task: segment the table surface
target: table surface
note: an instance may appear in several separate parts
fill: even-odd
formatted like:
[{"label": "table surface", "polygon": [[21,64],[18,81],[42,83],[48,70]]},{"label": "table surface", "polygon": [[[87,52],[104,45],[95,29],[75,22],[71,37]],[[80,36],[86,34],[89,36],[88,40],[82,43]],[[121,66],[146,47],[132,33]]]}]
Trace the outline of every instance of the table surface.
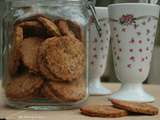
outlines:
[{"label": "table surface", "polygon": [[[19,110],[10,108],[5,106],[5,101],[3,101],[3,97],[0,97],[0,118],[3,117],[7,118],[7,120],[103,120],[103,119],[105,120],[106,118],[91,117],[81,115],[79,109],[72,110],[56,111],[35,111]],[[151,104],[155,105],[160,108],[160,86],[158,85],[145,85],[145,89],[151,94],[156,97],[156,101],[153,103]],[[160,112],[159,115],[155,116],[133,116],[118,118],[115,120],[160,120]],[[108,100],[107,101],[107,96],[92,96],[88,98],[87,104],[110,104]],[[111,83],[103,84],[108,88],[112,90],[113,92],[119,89],[120,85],[121,84]],[[115,118],[107,118],[108,119],[106,120],[111,120]],[[0,93],[2,93],[2,89],[0,89]]]}]

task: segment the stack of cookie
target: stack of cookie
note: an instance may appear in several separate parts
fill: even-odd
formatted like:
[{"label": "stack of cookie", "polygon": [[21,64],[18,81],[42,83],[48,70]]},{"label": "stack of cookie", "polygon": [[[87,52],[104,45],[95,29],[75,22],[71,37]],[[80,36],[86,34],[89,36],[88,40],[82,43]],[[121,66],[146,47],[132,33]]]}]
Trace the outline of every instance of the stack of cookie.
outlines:
[{"label": "stack of cookie", "polygon": [[61,19],[57,19],[53,21],[49,18],[41,15],[37,15],[17,21],[14,26],[12,45],[11,49],[9,53],[8,72],[10,77],[6,85],[6,95],[9,100],[16,101],[30,101],[34,99],[40,98],[44,98],[50,101],[59,102],[76,102],[81,100],[85,97],[86,93],[85,76],[84,78],[85,70],[85,48],[84,37],[82,29],[80,25],[70,20]]}]

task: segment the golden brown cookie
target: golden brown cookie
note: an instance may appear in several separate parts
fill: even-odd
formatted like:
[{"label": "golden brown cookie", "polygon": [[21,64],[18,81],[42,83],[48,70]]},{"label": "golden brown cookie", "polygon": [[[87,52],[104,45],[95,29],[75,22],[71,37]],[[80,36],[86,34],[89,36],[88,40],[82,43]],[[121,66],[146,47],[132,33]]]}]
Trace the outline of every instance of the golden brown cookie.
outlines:
[{"label": "golden brown cookie", "polygon": [[85,98],[86,92],[85,80],[81,79],[77,80],[76,80],[72,82],[51,82],[53,81],[48,82],[45,86],[45,90],[44,95],[50,100],[56,101],[55,100],[63,102],[76,102],[81,100]]},{"label": "golden brown cookie", "polygon": [[116,107],[122,109],[126,110],[130,112],[139,113],[149,115],[157,115],[159,110],[157,110],[159,109],[151,105],[145,103],[141,103],[133,102],[125,101],[113,99],[111,99],[112,104]]},{"label": "golden brown cookie", "polygon": [[83,107],[80,109],[80,110],[82,114],[93,117],[109,117],[113,118],[127,116],[128,114],[128,112],[127,111],[116,108],[112,107],[114,106],[108,105],[88,105]]},{"label": "golden brown cookie", "polygon": [[49,33],[53,36],[61,36],[60,32],[58,28],[53,21],[52,21],[47,18],[43,17],[39,17],[38,19],[46,28]]},{"label": "golden brown cookie", "polygon": [[54,102],[52,101],[57,102],[63,102],[63,101],[54,95],[54,94],[48,85],[48,84],[45,83],[42,88],[41,90],[41,94],[50,101],[51,101]]},{"label": "golden brown cookie", "polygon": [[33,75],[29,74],[25,74],[15,78],[9,82],[9,83],[6,87],[6,95],[8,99],[13,100],[19,101],[24,100],[31,100],[34,96],[34,95],[41,86],[43,84],[43,80],[38,76]]},{"label": "golden brown cookie", "polygon": [[76,23],[69,20],[67,20],[59,19],[55,21],[58,26],[59,30],[61,31],[62,35],[66,35],[71,37],[75,37],[77,39],[81,41],[83,41],[84,38],[82,37],[84,37],[83,34],[82,30],[80,26],[81,25],[79,25]]},{"label": "golden brown cookie", "polygon": [[[63,81],[63,80],[56,78],[54,74],[51,72],[50,71],[47,67],[46,62],[47,64],[46,59],[46,50],[48,46],[44,45],[43,46],[44,43],[43,44],[39,47],[38,54],[38,62],[37,60],[39,68],[39,69],[42,75],[46,78],[50,80],[57,81]],[[46,44],[48,42],[46,41],[45,41]]]},{"label": "golden brown cookie", "polygon": [[40,47],[42,40],[43,42],[43,39],[36,37],[32,37],[24,39],[20,46],[20,51],[22,59],[23,64],[31,71],[36,72],[40,71],[38,69],[37,58],[38,60],[38,55],[39,45]]},{"label": "golden brown cookie", "polygon": [[[80,42],[79,41],[67,36],[63,36],[65,37],[55,37],[47,39],[42,45],[40,49],[45,48],[43,47],[47,48],[44,53],[46,53],[42,56],[44,56],[45,65],[50,72],[57,78],[61,79],[63,81],[70,81],[81,78],[79,77],[84,73],[85,61],[85,55],[84,44]],[[40,69],[42,73],[43,75],[43,70]]]},{"label": "golden brown cookie", "polygon": [[23,40],[23,28],[17,25],[15,25],[14,28],[13,36],[12,47],[9,54],[9,65],[8,63],[9,67],[9,71],[10,75],[15,75],[18,70],[18,68],[20,65],[20,55],[19,48],[20,44]]},{"label": "golden brown cookie", "polygon": [[75,35],[78,40],[83,41],[84,41],[84,34],[82,28],[83,27],[79,24],[75,22],[68,20],[67,21],[68,25],[70,29]]},{"label": "golden brown cookie", "polygon": [[25,21],[20,23],[19,26],[21,26],[23,28],[33,27],[43,29],[43,25],[38,21],[34,21],[36,20],[32,21]]},{"label": "golden brown cookie", "polygon": [[[14,31],[15,31],[14,35],[13,35],[15,39],[12,40],[15,40],[15,46],[18,46],[23,40],[23,28],[21,26],[17,25],[16,24]],[[13,43],[14,43],[14,42],[13,41]]]},{"label": "golden brown cookie", "polygon": [[75,37],[75,35],[70,29],[68,25],[67,21],[63,20],[57,20],[58,27],[62,34],[62,35],[66,35],[71,37]]}]

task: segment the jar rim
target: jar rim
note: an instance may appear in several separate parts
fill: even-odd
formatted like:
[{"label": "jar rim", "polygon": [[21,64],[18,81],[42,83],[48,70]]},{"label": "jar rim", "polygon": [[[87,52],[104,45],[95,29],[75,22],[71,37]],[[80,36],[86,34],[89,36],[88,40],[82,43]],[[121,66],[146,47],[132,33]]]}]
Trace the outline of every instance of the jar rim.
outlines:
[{"label": "jar rim", "polygon": [[[5,1],[11,3],[12,7],[28,7],[32,6],[36,4],[38,5],[45,4],[49,6],[55,6],[55,1],[57,4],[60,4],[64,2],[65,3],[83,4],[87,2],[89,0],[26,0],[28,1],[24,0],[7,0]],[[54,4],[52,4],[53,2]]]}]

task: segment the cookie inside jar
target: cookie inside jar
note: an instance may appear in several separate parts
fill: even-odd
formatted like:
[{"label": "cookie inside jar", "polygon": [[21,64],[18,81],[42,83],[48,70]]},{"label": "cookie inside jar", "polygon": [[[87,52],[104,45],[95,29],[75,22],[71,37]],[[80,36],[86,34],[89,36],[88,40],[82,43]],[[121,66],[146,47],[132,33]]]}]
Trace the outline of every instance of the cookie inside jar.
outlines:
[{"label": "cookie inside jar", "polygon": [[9,100],[14,101],[26,101],[31,102],[35,101],[42,102],[56,102],[60,103],[71,102],[77,102],[83,100],[86,96],[86,81],[85,77],[86,67],[86,45],[84,41],[84,37],[83,30],[82,26],[78,23],[71,20],[66,19],[62,18],[58,18],[52,19],[47,16],[41,15],[37,15],[21,20],[17,20],[14,25],[13,35],[12,40],[12,46],[9,53],[8,70],[8,81],[5,87],[6,96]]}]

